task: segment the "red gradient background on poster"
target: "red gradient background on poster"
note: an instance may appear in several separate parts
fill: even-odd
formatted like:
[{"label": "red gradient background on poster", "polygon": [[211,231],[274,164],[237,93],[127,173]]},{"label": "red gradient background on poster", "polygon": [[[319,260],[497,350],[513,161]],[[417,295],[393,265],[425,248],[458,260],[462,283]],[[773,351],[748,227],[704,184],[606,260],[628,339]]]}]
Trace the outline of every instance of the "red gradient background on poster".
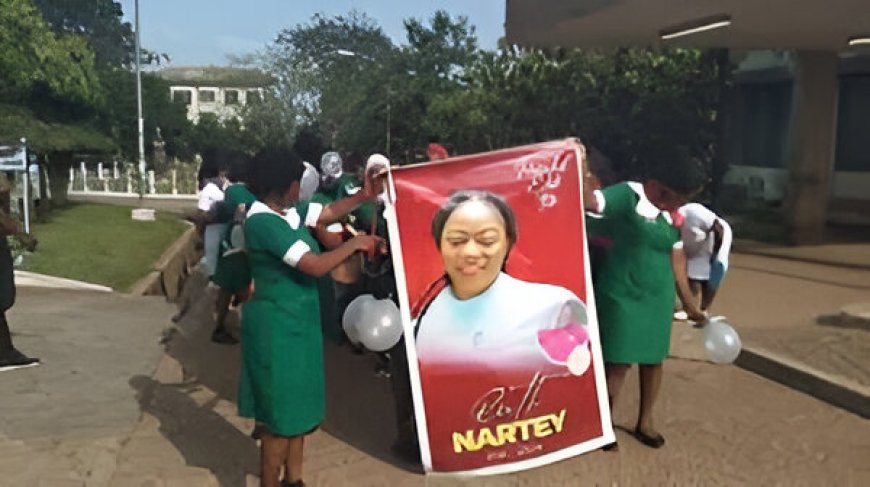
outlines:
[{"label": "red gradient background on poster", "polygon": [[[432,217],[451,193],[460,189],[484,189],[497,193],[506,199],[517,216],[519,238],[507,261],[507,273],[521,280],[558,285],[568,289],[587,304],[584,230],[577,141],[565,140],[452,159],[444,162],[393,169],[392,176],[395,189],[397,225],[401,241],[405,282],[411,307],[420,300],[428,287],[444,273],[442,261],[431,235]],[[444,472],[470,470],[524,460],[559,450],[603,435],[593,364],[585,374],[573,377],[566,368],[543,361],[531,367],[498,370],[461,363],[434,367],[420,364],[422,392],[433,470]],[[515,435],[514,441],[495,446],[489,444],[476,451],[455,451],[455,433],[473,432],[474,439],[483,427],[495,432],[500,428]],[[560,432],[539,437],[534,434],[534,419],[559,415],[564,410],[564,419]]]}]

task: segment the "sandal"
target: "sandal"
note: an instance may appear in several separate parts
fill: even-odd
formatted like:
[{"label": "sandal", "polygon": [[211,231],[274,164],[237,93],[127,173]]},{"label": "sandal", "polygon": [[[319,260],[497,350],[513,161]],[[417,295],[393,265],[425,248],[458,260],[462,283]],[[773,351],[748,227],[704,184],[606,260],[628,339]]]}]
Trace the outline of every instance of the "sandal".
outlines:
[{"label": "sandal", "polygon": [[652,436],[646,434],[640,431],[639,429],[635,429],[634,436],[643,444],[651,448],[657,449],[662,447],[665,443],[665,440],[663,436],[659,434]]}]

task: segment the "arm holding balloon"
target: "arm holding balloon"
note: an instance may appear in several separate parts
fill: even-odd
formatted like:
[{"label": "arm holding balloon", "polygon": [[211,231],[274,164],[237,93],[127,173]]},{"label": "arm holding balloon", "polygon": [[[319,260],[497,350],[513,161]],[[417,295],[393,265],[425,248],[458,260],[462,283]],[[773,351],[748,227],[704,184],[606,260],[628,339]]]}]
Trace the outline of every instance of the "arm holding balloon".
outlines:
[{"label": "arm holding balloon", "polygon": [[687,275],[687,260],[683,247],[679,244],[672,249],[671,256],[671,261],[673,273],[676,284],[677,293],[681,301],[689,319],[698,322],[704,322],[707,316],[700,310],[692,297]]}]

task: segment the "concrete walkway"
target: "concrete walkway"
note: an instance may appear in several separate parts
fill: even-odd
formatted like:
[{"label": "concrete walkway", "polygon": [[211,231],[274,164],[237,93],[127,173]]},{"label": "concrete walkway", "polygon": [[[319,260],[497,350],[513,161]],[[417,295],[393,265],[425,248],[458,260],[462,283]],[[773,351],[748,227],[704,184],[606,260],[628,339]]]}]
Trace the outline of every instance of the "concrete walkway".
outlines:
[{"label": "concrete walkway", "polygon": [[[699,332],[686,324],[675,326],[672,358],[667,363],[658,422],[669,443],[657,452],[638,444],[625,431],[632,427],[638,398],[637,374],[631,374],[615,413],[621,449],[619,453],[596,452],[535,470],[511,475],[473,479],[421,475],[418,468],[394,457],[388,450],[396,431],[389,381],[374,375],[375,362],[370,355],[354,355],[343,347],[326,346],[328,418],[324,428],[311,436],[306,443],[305,482],[315,486],[431,486],[716,485],[862,485],[870,481],[864,460],[870,452],[870,423],[855,415],[732,366],[717,366],[698,359]],[[193,306],[172,337],[161,370],[152,380],[139,379],[137,389],[144,392],[142,421],[119,457],[116,481],[142,474],[150,468],[153,485],[170,485],[171,473],[182,463],[208,471],[221,486],[256,485],[257,445],[248,436],[254,425],[235,416],[234,402],[239,354],[238,348],[209,343],[211,293],[193,281]]]},{"label": "concrete walkway", "polygon": [[[253,424],[237,417],[234,404],[239,358],[239,346],[221,346],[210,343],[212,292],[196,274],[187,284],[184,297],[193,303],[187,315],[166,336],[166,354],[158,342],[175,309],[160,298],[135,298],[111,293],[27,288],[19,289],[19,302],[9,315],[17,346],[46,360],[40,367],[0,373],[0,486],[256,486],[257,444],[249,437]],[[539,469],[512,475],[473,479],[421,475],[416,467],[396,459],[389,450],[395,430],[389,381],[374,375],[374,358],[327,345],[328,423],[306,441],[305,479],[308,485],[416,486],[723,485],[870,485],[870,421],[734,366],[716,366],[703,361],[699,331],[687,324],[676,324],[658,411],[658,425],[669,443],[657,452],[640,445],[625,432],[633,426],[638,397],[636,373],[631,374],[614,413],[620,445],[619,453],[595,452]],[[792,350],[801,363],[814,368],[831,367],[829,372],[866,386],[866,337],[863,331],[815,325],[814,316],[866,298],[868,281],[861,271],[757,256],[736,255],[716,310],[728,316],[741,334],[746,347]]]},{"label": "concrete walkway", "polygon": [[139,374],[149,378],[163,353],[158,343],[160,332],[175,309],[160,298],[135,297],[98,291],[19,287],[16,305],[7,313],[15,345],[26,353],[40,357],[44,363],[36,367],[0,373],[0,485],[9,487],[108,485],[114,470],[117,454],[142,414],[129,380]]},{"label": "concrete walkway", "polygon": [[[840,405],[865,417],[870,417],[870,345],[870,327],[862,326],[861,314],[870,302],[870,267],[822,264],[815,258],[811,248],[797,248],[791,258],[741,254],[734,255],[729,273],[712,311],[727,316],[741,335],[746,352],[739,363],[768,377]],[[851,246],[841,257],[854,257],[857,265],[863,257],[870,255],[870,244]]]}]

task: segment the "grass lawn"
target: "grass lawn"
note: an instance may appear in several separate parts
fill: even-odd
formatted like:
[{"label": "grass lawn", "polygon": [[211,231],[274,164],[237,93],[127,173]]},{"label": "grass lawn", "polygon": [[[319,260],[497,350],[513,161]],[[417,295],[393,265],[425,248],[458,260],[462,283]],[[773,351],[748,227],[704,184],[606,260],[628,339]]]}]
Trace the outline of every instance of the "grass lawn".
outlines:
[{"label": "grass lawn", "polygon": [[52,210],[49,223],[33,224],[32,231],[40,243],[33,254],[25,255],[22,270],[79,280],[108,286],[118,291],[125,292],[138,280],[150,272],[152,265],[162,254],[188,227],[178,216],[157,213],[157,220],[152,222],[132,221],[130,207],[93,204],[79,204],[66,208]]}]

